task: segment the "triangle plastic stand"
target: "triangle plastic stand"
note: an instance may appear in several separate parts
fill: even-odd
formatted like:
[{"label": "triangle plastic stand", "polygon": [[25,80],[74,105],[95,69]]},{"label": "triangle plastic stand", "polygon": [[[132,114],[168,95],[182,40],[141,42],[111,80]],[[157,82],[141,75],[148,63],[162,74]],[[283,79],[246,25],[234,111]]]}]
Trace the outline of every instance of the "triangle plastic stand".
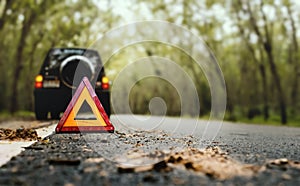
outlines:
[{"label": "triangle plastic stand", "polygon": [[[92,132],[107,132],[114,133],[114,127],[110,121],[104,109],[95,92],[88,79],[88,78],[84,77],[77,89],[72,99],[62,117],[56,127],[56,133],[69,133]],[[91,110],[93,114],[93,118],[83,118],[85,117],[76,118],[76,117],[82,106],[87,103],[89,105]]]}]

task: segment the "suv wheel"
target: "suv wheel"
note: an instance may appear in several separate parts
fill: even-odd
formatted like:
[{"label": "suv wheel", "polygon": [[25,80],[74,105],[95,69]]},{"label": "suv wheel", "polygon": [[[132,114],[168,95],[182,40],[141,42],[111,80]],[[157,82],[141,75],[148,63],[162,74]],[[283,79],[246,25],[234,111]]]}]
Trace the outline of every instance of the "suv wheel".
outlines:
[{"label": "suv wheel", "polygon": [[48,113],[44,111],[35,111],[36,118],[39,120],[46,120],[47,119],[47,115]]},{"label": "suv wheel", "polygon": [[[92,63],[87,57],[78,55],[73,55],[64,60],[61,64],[60,69],[60,74],[62,82],[68,87],[71,88],[75,89],[76,87],[81,81],[84,76],[88,77],[89,79],[93,79],[95,71]],[[75,73],[77,73],[76,77],[75,78]],[[76,86],[73,85],[75,84]]]},{"label": "suv wheel", "polygon": [[51,119],[55,119],[56,120],[60,119],[60,113],[58,112],[51,112],[50,115],[51,115]]}]

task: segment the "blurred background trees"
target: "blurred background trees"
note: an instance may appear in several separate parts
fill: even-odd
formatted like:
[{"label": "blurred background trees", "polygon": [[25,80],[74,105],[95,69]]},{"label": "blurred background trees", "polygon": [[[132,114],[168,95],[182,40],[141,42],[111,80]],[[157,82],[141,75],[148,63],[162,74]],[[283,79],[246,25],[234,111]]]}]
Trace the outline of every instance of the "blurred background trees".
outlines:
[{"label": "blurred background trees", "polygon": [[[260,0],[253,1],[241,0],[221,0],[217,1],[205,0],[159,0],[149,1],[133,0],[124,2],[120,0],[112,1],[104,1],[90,0],[86,1],[70,0],[52,1],[30,0],[17,1],[9,0],[0,0],[0,7],[0,57],[0,110],[14,112],[21,110],[33,110],[33,81],[49,48],[54,47],[87,47],[104,33],[115,27],[134,21],[138,21],[150,19],[164,20],[181,25],[201,37],[214,53],[224,74],[227,90],[227,106],[226,119],[233,120],[243,120],[274,121],[284,123],[300,121],[300,100],[299,96],[300,60],[299,42],[300,34],[300,3],[295,0],[272,0],[268,1]],[[208,84],[202,72],[189,56],[175,48],[149,42],[127,47],[115,54],[106,64],[107,75],[113,80],[125,65],[140,57],[161,56],[171,59],[182,67],[192,79],[197,89],[201,106],[201,116],[209,115],[210,109],[210,92]],[[167,115],[180,115],[180,104],[178,96],[171,85],[158,79],[152,78],[140,81],[132,90],[130,94],[129,104],[134,113],[143,114],[149,113],[148,102],[154,97],[158,96],[164,99],[168,108]]]}]

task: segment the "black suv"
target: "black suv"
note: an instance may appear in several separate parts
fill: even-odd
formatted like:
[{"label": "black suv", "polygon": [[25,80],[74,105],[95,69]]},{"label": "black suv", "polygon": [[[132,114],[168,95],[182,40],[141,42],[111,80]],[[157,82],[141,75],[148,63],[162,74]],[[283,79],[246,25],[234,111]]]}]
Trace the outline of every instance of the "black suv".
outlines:
[{"label": "black suv", "polygon": [[103,106],[108,116],[110,116],[110,100],[109,81],[105,74],[103,66],[98,52],[94,50],[77,48],[52,48],[48,53],[41,68],[39,75],[36,76],[35,81],[34,97],[35,99],[35,112],[37,120],[42,120],[49,119],[48,114],[49,112],[51,119],[59,119],[62,112],[64,112],[70,101],[77,87],[84,76],[88,77],[91,83],[94,87],[95,91]]}]

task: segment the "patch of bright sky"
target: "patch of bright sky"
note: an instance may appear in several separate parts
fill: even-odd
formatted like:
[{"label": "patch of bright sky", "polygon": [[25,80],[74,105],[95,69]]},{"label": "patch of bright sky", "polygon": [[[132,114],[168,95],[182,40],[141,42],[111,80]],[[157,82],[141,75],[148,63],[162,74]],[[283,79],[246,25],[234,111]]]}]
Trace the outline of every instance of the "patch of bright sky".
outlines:
[{"label": "patch of bright sky", "polygon": [[[154,17],[151,12],[147,6],[151,2],[139,2],[138,7],[133,7],[137,5],[135,4],[133,5],[132,1],[126,0],[105,0],[107,1],[99,0],[94,0],[95,3],[100,10],[105,10],[109,7],[111,7],[114,14],[120,16],[122,19],[122,25],[124,24],[131,23],[137,21],[158,19],[165,20],[165,18],[161,15]],[[206,22],[210,22],[209,18],[213,15],[223,23],[222,30],[216,31],[215,39],[221,39],[223,35],[231,34],[238,31],[238,28],[234,25],[232,20],[229,15],[232,0],[227,0],[224,6],[220,4],[216,4],[212,6],[211,10],[203,11],[199,11],[199,14],[193,15],[194,19],[198,21],[200,25]],[[276,21],[276,11],[274,7],[266,5],[263,10],[267,15],[270,21]],[[171,17],[178,15],[178,13],[182,13],[182,7],[179,3],[177,6],[172,5],[172,10],[168,12]],[[290,0],[295,4],[294,11],[295,11],[300,9],[300,0]],[[178,16],[174,21],[176,24],[180,24],[182,20],[180,17],[182,16]],[[282,0],[275,0],[275,5],[282,5]],[[250,3],[257,4],[262,0],[254,0]],[[166,5],[173,2],[171,0],[164,0]],[[198,1],[199,6],[204,5],[204,1]],[[298,16],[294,16],[296,21],[299,23]],[[262,19],[258,24],[263,25]],[[300,28],[298,34],[300,37]]]},{"label": "patch of bright sky", "polygon": [[[121,24],[125,24],[137,21],[146,20],[152,20],[154,19],[165,20],[165,18],[162,14],[154,18],[151,12],[147,6],[149,2],[143,3],[145,2],[140,2],[135,12],[133,10],[134,5],[132,5],[132,1],[116,0],[111,1],[109,0],[105,1],[101,0],[93,0],[99,9],[103,11],[108,9],[108,7],[112,8],[113,13],[121,17],[123,19]],[[234,32],[232,31],[237,31],[237,28],[233,27],[229,17],[227,16],[227,12],[231,5],[231,1],[229,0],[226,4],[226,8],[219,4],[215,4],[212,8],[212,10],[204,11],[199,12],[199,14],[193,15],[195,20],[199,21],[199,25],[204,22],[210,22],[209,17],[215,15],[224,23],[222,27],[223,32],[217,32],[216,38],[221,38],[221,34],[226,34]],[[182,20],[181,16],[175,16],[182,12],[182,7],[179,3],[178,5],[172,5],[172,9],[168,12],[170,17],[174,17],[177,18],[173,21],[177,24],[181,24]],[[165,4],[172,3],[172,0],[164,0]],[[204,0],[198,4],[200,5],[204,5]],[[191,8],[197,8],[196,6]]]},{"label": "patch of bright sky", "polygon": [[108,8],[112,8],[112,10],[114,14],[119,16],[122,17],[122,21],[125,23],[128,23],[136,21],[143,20],[152,19],[152,17],[151,13],[148,8],[147,9],[146,3],[140,2],[142,3],[139,3],[138,11],[139,11],[140,16],[139,18],[133,10],[132,12],[132,3],[131,1],[123,0],[105,0],[107,1],[99,0],[94,0],[95,3],[99,9],[104,11],[108,9]]}]

